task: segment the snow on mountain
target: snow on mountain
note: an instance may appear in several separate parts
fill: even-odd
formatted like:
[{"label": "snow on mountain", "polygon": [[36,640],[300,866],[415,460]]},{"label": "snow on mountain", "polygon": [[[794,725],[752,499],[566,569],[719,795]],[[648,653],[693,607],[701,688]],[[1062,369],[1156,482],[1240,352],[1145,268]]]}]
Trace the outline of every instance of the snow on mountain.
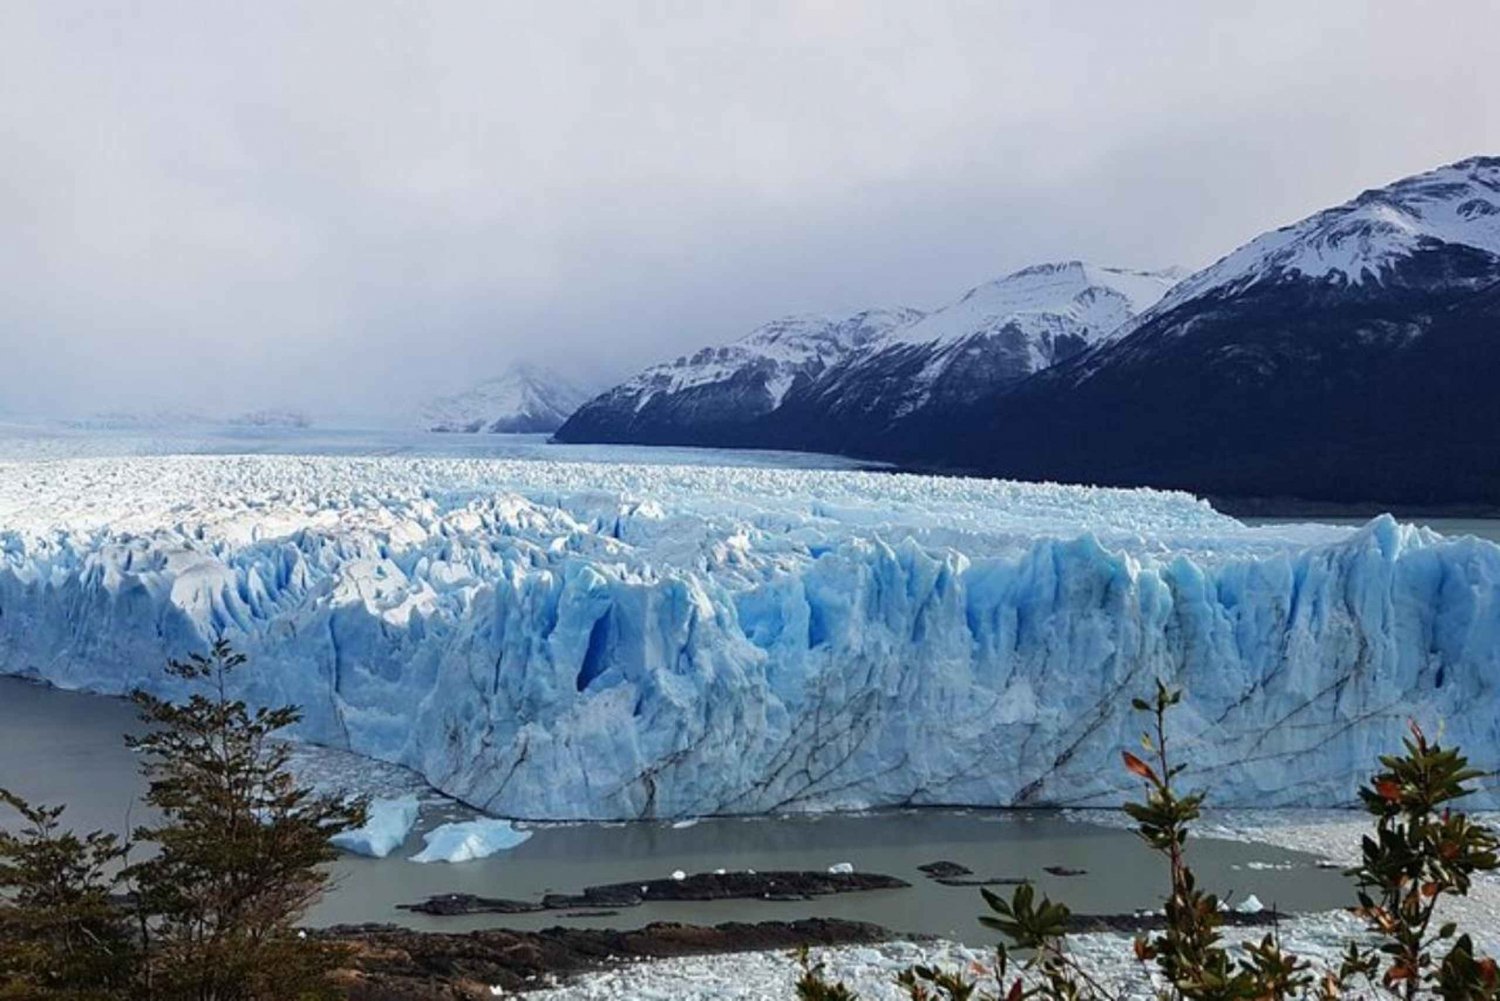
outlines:
[{"label": "snow on mountain", "polygon": [[1079,261],[1036,264],[970,290],[956,302],[894,332],[887,343],[943,345],[995,334],[1008,327],[1016,328],[1028,338],[1035,370],[1059,360],[1050,348],[1059,336],[1072,336],[1091,342],[1159,301],[1185,273],[1176,268],[1152,272],[1103,267]]},{"label": "snow on mountain", "polygon": [[763,410],[775,410],[797,378],[812,379],[822,374],[826,369],[922,315],[913,309],[870,309],[846,316],[796,315],[774,320],[728,346],[701,349],[690,356],[679,357],[675,362],[653,366],[611,392],[631,397],[638,412],[659,395],[676,394],[745,379],[753,380],[762,391]]},{"label": "snow on mountain", "polygon": [[1500,736],[1492,679],[1500,674],[1500,547],[1377,520],[1359,530],[1312,526],[1248,528],[1184,494],[869,473],[395,458],[199,456],[0,463],[0,670],[79,689],[181,693],[159,665],[222,635],[251,655],[241,695],[304,706],[304,736],[417,769],[439,788],[498,815],[534,818],[677,817],[905,804],[1116,804],[1125,783],[1117,753],[1138,738],[1128,699],[1163,678],[1190,693],[1179,723],[1188,783],[1212,781],[1218,805],[1345,804],[1376,753],[1395,746],[1407,717],[1441,721],[1454,744],[1492,748]]},{"label": "snow on mountain", "polygon": [[964,404],[1047,368],[1096,343],[1160,299],[1183,275],[1178,269],[1148,272],[1102,267],[1077,261],[1034,265],[970,290],[961,299],[897,330],[831,374],[817,390],[822,405],[854,429],[883,432],[892,422],[927,406],[949,407]]},{"label": "snow on mountain", "polygon": [[1462,246],[1500,257],[1500,157],[1474,157],[1366,191],[1350,201],[1315,214],[1299,222],[1262,235],[1182,282],[1161,304],[1159,313],[1207,293],[1230,294],[1258,283],[1293,277],[1343,285],[1378,284],[1387,279],[1397,264],[1421,251],[1445,245]]},{"label": "snow on mountain", "polygon": [[589,397],[590,393],[571,380],[550,369],[517,363],[497,377],[487,380],[461,393],[433,400],[422,409],[422,420],[430,430],[449,432],[502,432],[539,433],[555,431]]}]

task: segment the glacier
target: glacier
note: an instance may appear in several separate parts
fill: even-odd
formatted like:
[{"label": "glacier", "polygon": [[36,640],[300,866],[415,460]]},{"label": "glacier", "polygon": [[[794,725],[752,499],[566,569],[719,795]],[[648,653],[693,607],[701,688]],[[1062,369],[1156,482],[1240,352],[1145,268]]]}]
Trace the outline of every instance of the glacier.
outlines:
[{"label": "glacier", "polygon": [[181,691],[160,665],[223,636],[252,656],[238,683],[247,700],[302,705],[301,738],[412,768],[440,790],[497,816],[539,820],[659,818],[924,805],[1115,805],[1128,783],[1116,761],[1141,728],[1128,703],[1160,677],[1190,693],[1175,723],[1191,783],[1211,783],[1217,806],[1344,805],[1378,753],[1395,746],[1408,716],[1436,725],[1488,767],[1497,746],[1495,685],[1500,669],[1500,547],[1379,518],[1358,529],[1311,525],[1248,527],[1189,494],[852,471],[405,457],[140,455],[0,462],[0,671],[95,692]]}]

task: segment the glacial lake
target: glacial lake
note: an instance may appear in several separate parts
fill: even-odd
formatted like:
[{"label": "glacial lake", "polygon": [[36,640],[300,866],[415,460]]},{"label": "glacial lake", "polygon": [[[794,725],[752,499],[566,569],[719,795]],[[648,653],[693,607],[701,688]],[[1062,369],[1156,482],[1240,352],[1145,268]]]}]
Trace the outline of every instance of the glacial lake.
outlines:
[{"label": "glacial lake", "polygon": [[[961,863],[984,877],[1024,877],[1081,913],[1118,913],[1159,906],[1164,866],[1127,830],[1071,820],[1053,811],[919,810],[816,817],[706,819],[685,827],[660,822],[538,826],[520,847],[485,860],[458,864],[415,864],[405,859],[421,848],[420,832],[444,821],[472,815],[456,803],[434,799],[402,851],[383,861],[347,856],[334,865],[339,885],[310,915],[310,924],[392,922],[425,929],[460,931],[483,927],[540,928],[554,925],[636,927],[655,920],[700,923],[827,917],[873,921],[899,932],[939,935],[987,946],[994,938],[974,920],[983,907],[977,888],[937,885],[916,868],[937,859]],[[120,735],[135,726],[132,707],[123,700],[61,691],[14,678],[0,678],[0,784],[40,802],[70,804],[65,819],[77,827],[122,830],[145,819],[134,800],[143,784]],[[546,892],[578,892],[586,886],[666,877],[673,871],[823,869],[845,860],[862,871],[883,873],[910,881],[911,889],[863,892],[792,903],[751,900],[646,904],[608,917],[571,918],[559,911],[518,915],[439,918],[400,912],[395,905],[451,892],[531,900]],[[1286,911],[1319,910],[1350,903],[1349,885],[1337,871],[1317,867],[1313,857],[1268,846],[1205,839],[1192,842],[1193,859],[1204,883],[1240,898],[1249,893]],[[1046,867],[1088,870],[1084,876],[1055,876]]]}]

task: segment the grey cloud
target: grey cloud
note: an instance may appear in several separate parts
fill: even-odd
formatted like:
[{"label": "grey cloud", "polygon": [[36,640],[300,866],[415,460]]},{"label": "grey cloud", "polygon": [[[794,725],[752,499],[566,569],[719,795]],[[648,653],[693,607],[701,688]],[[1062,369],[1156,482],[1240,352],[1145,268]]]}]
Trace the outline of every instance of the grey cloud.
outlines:
[{"label": "grey cloud", "polygon": [[15,2],[0,11],[0,407],[77,412],[132,405],[289,405],[324,411],[391,407],[472,381],[514,357],[543,358],[600,378],[735,335],[779,313],[887,303],[935,304],[980,281],[1035,260],[1077,256],[1130,266],[1201,265],[1257,232],[1406,173],[1500,146],[1500,104],[1488,99],[1500,8],[1481,0],[1430,7],[1344,2],[1081,4],[840,2],[696,4],[445,2]]}]

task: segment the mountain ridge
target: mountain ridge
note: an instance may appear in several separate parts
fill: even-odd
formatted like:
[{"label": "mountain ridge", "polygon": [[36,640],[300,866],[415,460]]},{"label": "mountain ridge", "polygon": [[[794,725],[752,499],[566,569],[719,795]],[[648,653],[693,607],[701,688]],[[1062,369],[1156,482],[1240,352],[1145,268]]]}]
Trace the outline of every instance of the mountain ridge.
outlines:
[{"label": "mountain ridge", "polygon": [[1350,502],[1376,500],[1414,505],[1500,500],[1498,384],[1500,369],[1500,158],[1475,157],[1403,179],[1257,237],[1191,277],[1102,345],[964,410],[932,415],[903,427],[895,448],[906,461],[922,461],[917,443],[941,424],[952,429],[943,456],[951,466],[990,475],[1179,488],[1227,496],[1287,496]]},{"label": "mountain ridge", "polygon": [[1164,294],[1177,277],[1173,272],[1140,272],[1068,261],[1031,266],[970,289],[960,298],[929,313],[908,308],[866,310],[843,317],[794,316],[775,321],[724,347],[706,348],[668,364],[654,366],[584,405],[559,431],[558,440],[794,448],[827,451],[869,451],[892,422],[936,397],[953,402],[970,400],[984,383],[1016,381],[1098,340],[1119,323]]}]

